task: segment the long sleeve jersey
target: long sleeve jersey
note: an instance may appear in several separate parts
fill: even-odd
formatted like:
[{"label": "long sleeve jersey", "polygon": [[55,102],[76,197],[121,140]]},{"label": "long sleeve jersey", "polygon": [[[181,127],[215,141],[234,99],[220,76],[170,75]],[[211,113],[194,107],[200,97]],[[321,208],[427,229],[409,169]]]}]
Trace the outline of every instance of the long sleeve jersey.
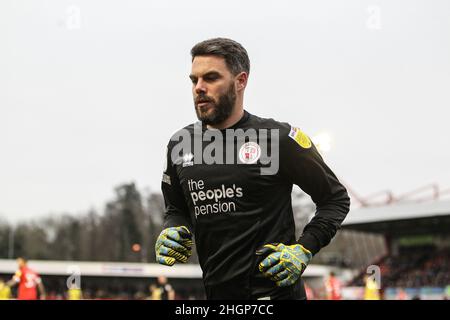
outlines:
[{"label": "long sleeve jersey", "polygon": [[[224,130],[208,129],[199,122],[186,127],[172,136],[167,148],[167,161],[163,175],[162,188],[166,208],[164,228],[185,225],[193,233],[208,299],[224,299],[299,298],[303,295],[301,279],[295,286],[281,288],[276,286],[274,282],[262,276],[257,267],[264,257],[256,255],[257,249],[268,243],[301,244],[314,254],[331,241],[349,211],[350,201],[345,188],[326,164],[307,135],[297,128],[285,123],[259,117],[244,111],[243,117],[233,126]],[[311,197],[316,206],[316,214],[305,227],[299,239],[295,239],[295,227],[291,199],[293,184],[297,185]]]}]

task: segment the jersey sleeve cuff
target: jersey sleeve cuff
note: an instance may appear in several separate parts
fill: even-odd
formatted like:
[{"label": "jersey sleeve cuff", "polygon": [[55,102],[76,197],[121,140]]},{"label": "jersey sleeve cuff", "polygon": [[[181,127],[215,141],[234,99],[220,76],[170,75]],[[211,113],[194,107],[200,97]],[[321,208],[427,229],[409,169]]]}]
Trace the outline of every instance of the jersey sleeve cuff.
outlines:
[{"label": "jersey sleeve cuff", "polygon": [[301,245],[307,249],[311,252],[313,256],[321,249],[320,243],[315,236],[311,233],[305,233],[298,239],[297,243]]},{"label": "jersey sleeve cuff", "polygon": [[164,223],[164,228],[183,226],[184,226],[189,229],[189,230],[192,234],[192,230],[191,225],[188,221],[187,222],[185,217],[173,215],[169,215],[171,216],[166,216],[166,219]]}]

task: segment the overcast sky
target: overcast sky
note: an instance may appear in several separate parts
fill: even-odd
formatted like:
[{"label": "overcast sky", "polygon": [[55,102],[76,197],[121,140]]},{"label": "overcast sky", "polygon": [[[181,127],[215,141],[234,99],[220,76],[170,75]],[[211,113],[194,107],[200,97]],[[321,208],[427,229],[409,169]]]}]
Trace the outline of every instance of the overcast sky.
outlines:
[{"label": "overcast sky", "polygon": [[325,160],[346,185],[364,196],[387,188],[397,194],[431,183],[437,183],[443,188],[450,188],[450,18],[450,0],[360,1],[260,1],[224,1],[72,0],[1,0],[0,5],[0,216],[14,222],[57,212],[80,213],[91,207],[101,208],[105,201],[113,196],[113,186],[134,180],[140,188],[159,192],[165,146],[174,131],[196,120],[191,95],[189,50],[197,41],[219,36],[233,38],[245,46],[250,56],[251,72],[244,103],[248,112],[297,125],[311,136],[327,131],[332,137],[332,149],[324,155]]}]

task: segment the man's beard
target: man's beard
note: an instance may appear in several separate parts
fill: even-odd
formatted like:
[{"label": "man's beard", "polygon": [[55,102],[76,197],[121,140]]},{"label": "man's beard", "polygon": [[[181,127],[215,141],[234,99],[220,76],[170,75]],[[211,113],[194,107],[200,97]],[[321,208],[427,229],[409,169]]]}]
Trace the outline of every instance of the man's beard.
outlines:
[{"label": "man's beard", "polygon": [[[236,94],[234,86],[234,83],[232,83],[226,93],[220,96],[217,103],[214,99],[208,96],[204,95],[198,95],[194,102],[197,118],[205,124],[208,125],[216,125],[226,120],[231,114],[233,112],[236,99]],[[208,108],[206,112],[202,112],[198,105],[199,101],[205,101],[209,102],[212,106]]]}]

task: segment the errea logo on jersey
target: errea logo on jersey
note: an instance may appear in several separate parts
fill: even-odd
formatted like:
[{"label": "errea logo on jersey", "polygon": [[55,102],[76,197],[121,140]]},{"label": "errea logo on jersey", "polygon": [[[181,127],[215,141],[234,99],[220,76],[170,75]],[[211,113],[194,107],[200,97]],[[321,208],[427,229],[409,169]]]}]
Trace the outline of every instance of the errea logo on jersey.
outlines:
[{"label": "errea logo on jersey", "polygon": [[185,167],[189,166],[193,166],[193,164],[194,164],[192,160],[193,160],[194,156],[192,153],[186,153],[188,154],[184,154],[182,160],[183,158],[182,166]]}]

